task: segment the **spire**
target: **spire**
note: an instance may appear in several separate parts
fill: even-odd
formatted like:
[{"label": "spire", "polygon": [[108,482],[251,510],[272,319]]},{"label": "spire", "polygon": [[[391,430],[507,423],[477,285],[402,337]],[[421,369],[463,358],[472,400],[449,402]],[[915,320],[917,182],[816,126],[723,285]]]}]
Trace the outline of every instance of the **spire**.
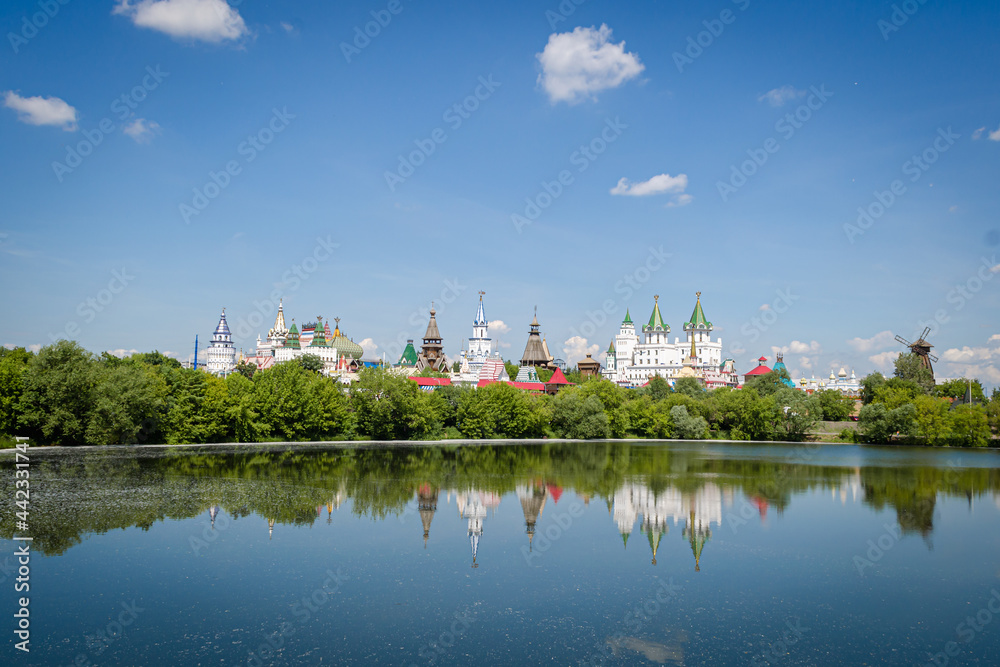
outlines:
[{"label": "spire", "polygon": [[430,311],[430,317],[424,337],[425,344],[429,341],[440,341],[441,337],[436,320],[436,311],[433,306],[433,301]]},{"label": "spire", "polygon": [[286,339],[284,340],[283,347],[287,347],[293,349],[300,349],[300,334],[293,318],[291,327],[288,332]]},{"label": "spire", "polygon": [[608,348],[607,353],[610,355],[614,355],[616,352],[614,344],[614,339],[612,339]]},{"label": "spire", "polygon": [[696,329],[711,331],[713,327],[712,323],[706,320],[700,301],[701,292],[700,291],[696,293],[696,304],[693,312],[692,313],[690,321],[686,322],[684,326],[685,330]]},{"label": "spire", "polygon": [[[231,333],[226,319],[225,310],[223,306],[219,323],[214,333],[213,340],[227,340]],[[223,336],[226,338],[219,338]]]},{"label": "spire", "polygon": [[666,327],[661,316],[658,304],[659,295],[654,295],[654,308],[649,320],[648,327],[651,328],[659,327],[662,329],[666,329]]},{"label": "spire", "polygon": [[630,317],[629,309],[627,307],[626,317],[623,321],[622,324],[632,324],[633,322]]},{"label": "spire", "polygon": [[484,314],[483,297],[485,295],[485,291],[479,291],[479,304],[478,309],[474,323],[475,326],[487,326],[487,321]]},{"label": "spire", "polygon": [[309,347],[327,347],[326,335],[323,321],[321,316],[317,316],[317,323],[314,331],[314,335],[310,343]]},{"label": "spire", "polygon": [[279,299],[279,306],[275,321],[272,330],[272,334],[284,332],[287,330],[283,313],[283,299]]}]

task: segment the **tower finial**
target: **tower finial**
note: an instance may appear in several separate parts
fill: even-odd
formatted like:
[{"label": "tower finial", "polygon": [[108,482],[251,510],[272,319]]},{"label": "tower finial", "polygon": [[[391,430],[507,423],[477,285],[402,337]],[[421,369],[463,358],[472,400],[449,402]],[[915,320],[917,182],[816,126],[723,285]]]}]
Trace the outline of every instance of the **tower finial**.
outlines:
[{"label": "tower finial", "polygon": [[654,303],[658,303],[659,295],[654,295]]}]

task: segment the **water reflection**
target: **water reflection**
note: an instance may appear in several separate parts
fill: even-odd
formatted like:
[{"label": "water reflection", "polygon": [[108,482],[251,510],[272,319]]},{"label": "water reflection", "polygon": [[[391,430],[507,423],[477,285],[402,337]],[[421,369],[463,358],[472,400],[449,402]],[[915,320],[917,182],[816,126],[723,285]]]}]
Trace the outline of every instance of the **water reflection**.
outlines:
[{"label": "water reflection", "polygon": [[[213,529],[221,510],[234,520],[253,514],[267,518],[269,537],[279,539],[275,529],[282,524],[311,525],[321,518],[325,506],[327,523],[345,502],[354,514],[379,519],[418,511],[426,549],[442,493],[449,505],[454,498],[458,517],[466,524],[472,568],[479,567],[485,528],[508,493],[520,502],[529,553],[535,551],[538,522],[550,500],[555,505],[567,489],[589,504],[592,499],[603,500],[625,549],[636,528],[649,544],[651,566],[670,531],[688,543],[696,572],[715,529],[725,524],[734,529],[750,520],[766,521],[769,512],[782,513],[799,493],[823,488],[842,503],[861,502],[875,510],[893,509],[902,534],[917,533],[930,543],[938,497],[962,497],[970,506],[985,494],[999,505],[1000,475],[991,452],[950,455],[947,465],[929,465],[922,451],[913,464],[843,466],[858,459],[859,447],[834,448],[806,463],[783,456],[781,449],[764,449],[766,456],[747,458],[747,448],[713,447],[710,455],[695,446],[660,447],[619,442],[458,448],[410,447],[395,449],[294,449],[290,447],[162,450],[114,449],[50,455],[39,450],[32,466],[35,547],[48,554],[59,554],[91,534],[131,526],[146,528],[166,518],[190,518],[207,511]],[[0,532],[9,539],[13,533],[14,513],[5,506],[0,511]],[[7,469],[0,477],[5,488],[13,490],[13,472]],[[66,506],[87,507],[87,512],[65,512]]]}]

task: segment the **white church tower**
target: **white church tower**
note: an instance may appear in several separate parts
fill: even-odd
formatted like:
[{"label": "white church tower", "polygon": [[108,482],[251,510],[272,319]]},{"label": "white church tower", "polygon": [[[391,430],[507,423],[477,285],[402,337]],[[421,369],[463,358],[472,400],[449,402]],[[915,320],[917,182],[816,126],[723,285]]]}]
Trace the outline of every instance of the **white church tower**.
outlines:
[{"label": "white church tower", "polygon": [[227,375],[236,367],[236,352],[225,314],[225,309],[223,308],[219,323],[214,333],[209,347],[207,351],[207,361],[206,368],[208,372],[218,375]]},{"label": "white church tower", "polygon": [[463,369],[467,363],[469,371],[478,375],[483,365],[493,354],[492,340],[488,333],[488,322],[484,314],[483,297],[485,292],[479,291],[480,296],[478,308],[473,324],[473,334],[468,340],[468,348],[463,353]]}]

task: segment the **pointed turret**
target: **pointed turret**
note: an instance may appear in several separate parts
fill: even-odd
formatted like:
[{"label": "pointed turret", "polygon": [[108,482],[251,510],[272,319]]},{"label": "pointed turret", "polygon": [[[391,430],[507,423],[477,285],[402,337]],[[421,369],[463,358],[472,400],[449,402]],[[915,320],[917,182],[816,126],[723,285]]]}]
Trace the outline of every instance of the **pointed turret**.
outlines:
[{"label": "pointed turret", "polygon": [[633,322],[631,319],[629,309],[627,308],[626,316],[622,323],[625,324],[633,324]]},{"label": "pointed turret", "polygon": [[478,310],[474,322],[474,326],[487,326],[487,322],[484,311],[483,298],[485,292],[481,291],[479,293],[479,301]]},{"label": "pointed turret", "polygon": [[293,318],[291,327],[288,332],[283,344],[283,347],[294,349],[300,349],[300,334]]},{"label": "pointed turret", "polygon": [[269,339],[278,336],[284,336],[287,332],[287,328],[285,322],[283,311],[283,300],[279,300],[279,307],[274,324],[268,335]]},{"label": "pointed turret", "polygon": [[411,367],[416,365],[418,356],[413,344],[413,340],[409,338],[405,347],[397,364],[399,366]]},{"label": "pointed turret", "polygon": [[696,564],[695,571],[700,571],[700,556],[705,544],[711,536],[711,530],[697,522],[695,516],[695,511],[692,509],[685,529],[685,533],[688,538]]},{"label": "pointed turret", "polygon": [[706,320],[700,301],[701,292],[696,292],[696,304],[690,320],[684,324],[684,330],[699,329],[697,330],[711,331],[713,327],[712,323]]},{"label": "pointed turret", "polygon": [[432,489],[429,484],[422,484],[418,490],[418,509],[421,519],[423,527],[423,536],[425,550],[427,545],[431,523],[435,512],[436,512],[439,493],[439,489],[435,488]]},{"label": "pointed turret", "polygon": [[443,353],[442,338],[436,320],[436,312],[432,303],[428,325],[423,340],[422,347],[417,359],[416,368],[418,372],[430,367],[433,371],[441,371],[446,368],[447,361]]},{"label": "pointed turret", "polygon": [[551,358],[546,349],[539,331],[539,324],[537,320],[537,309],[536,309],[530,328],[528,340],[520,363],[522,367],[530,366],[537,367],[548,367]]},{"label": "pointed turret", "polygon": [[327,347],[327,339],[326,332],[321,316],[317,316],[317,323],[315,328],[313,337],[310,343],[309,347]]}]

